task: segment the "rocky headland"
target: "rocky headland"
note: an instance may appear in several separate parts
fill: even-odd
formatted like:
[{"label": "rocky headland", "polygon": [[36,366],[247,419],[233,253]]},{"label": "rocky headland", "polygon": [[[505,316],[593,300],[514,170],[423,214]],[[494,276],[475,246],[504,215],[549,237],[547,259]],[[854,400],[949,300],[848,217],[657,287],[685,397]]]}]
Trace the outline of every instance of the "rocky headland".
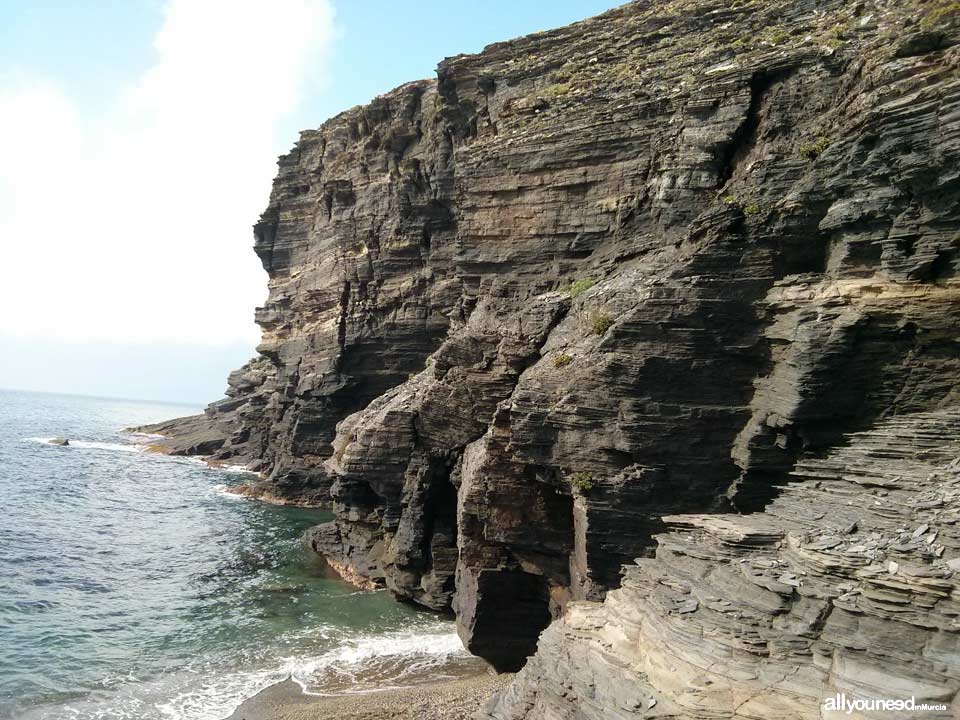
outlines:
[{"label": "rocky headland", "polygon": [[[153,426],[169,452],[245,464],[262,475],[246,492],[279,502],[331,503],[336,519],[311,531],[307,541],[346,576],[432,610],[455,613],[465,646],[500,671],[523,670],[482,712],[486,718],[831,718],[822,700],[835,694],[943,704],[923,717],[960,716],[960,4],[938,0],[637,1],[589,20],[442,61],[435,79],[409,83],[308,131],[281,160],[270,201],[255,229],[255,248],[269,276],[269,299],[256,315],[264,334],[255,359],[229,376],[227,396],[199,416]],[[851,717],[891,717],[868,709]]]}]

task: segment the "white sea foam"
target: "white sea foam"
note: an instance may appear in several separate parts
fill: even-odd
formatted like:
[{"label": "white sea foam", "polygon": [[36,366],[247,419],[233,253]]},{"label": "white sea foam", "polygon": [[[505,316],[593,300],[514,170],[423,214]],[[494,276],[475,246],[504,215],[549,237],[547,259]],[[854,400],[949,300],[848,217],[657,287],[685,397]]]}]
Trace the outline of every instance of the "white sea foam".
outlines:
[{"label": "white sea foam", "polygon": [[187,670],[142,683],[131,683],[115,688],[112,696],[80,701],[62,706],[48,706],[28,710],[21,716],[23,720],[184,720],[222,720],[229,715],[246,699],[289,676],[286,667],[258,671],[217,673],[203,670]]},{"label": "white sea foam", "polygon": [[170,460],[202,466],[208,469],[231,474],[251,474],[256,475],[257,473],[248,469],[245,465],[224,463],[219,460],[212,464],[203,457],[195,456],[160,456]]},{"label": "white sea foam", "polygon": [[128,720],[148,718],[160,720],[221,720],[231,714],[242,702],[274,684],[291,678],[307,695],[317,696],[362,693],[412,685],[445,676],[443,670],[452,662],[470,658],[447,622],[433,625],[417,624],[407,630],[344,639],[339,646],[318,656],[293,656],[279,659],[264,668],[223,672],[200,664],[144,682],[137,682],[137,678],[119,678],[112,688],[112,698],[79,702],[26,715],[23,720],[50,720],[64,718],[79,720]]},{"label": "white sea foam", "polygon": [[213,492],[227,499],[239,501],[243,501],[249,499],[248,497],[229,491],[232,486],[220,482],[212,487]]},{"label": "white sea foam", "polygon": [[140,452],[145,449],[143,445],[114,443],[92,441],[70,440],[70,447],[85,449],[126,452]]},{"label": "white sea foam", "polygon": [[252,474],[258,474],[248,469],[246,465],[234,464],[220,464],[215,467],[218,470],[229,473]]},{"label": "white sea foam", "polygon": [[[53,442],[58,437],[29,437],[24,441],[77,449],[86,449],[123,452],[144,452],[148,447],[148,443],[113,443],[109,442],[77,440],[68,438],[68,445],[64,446]],[[205,458],[193,456],[167,456],[159,453],[156,457],[171,461],[194,464],[220,472],[235,474],[257,474],[241,464],[218,463],[214,465],[210,465]],[[126,433],[129,438],[147,439],[162,436],[137,433]]]},{"label": "white sea foam", "polygon": [[336,648],[317,657],[299,661],[290,675],[307,695],[323,695],[366,692],[412,684],[430,677],[436,678],[439,671],[451,662],[470,658],[457,634],[451,631],[449,625],[444,624],[434,628],[417,627],[380,635],[361,636],[346,641]]},{"label": "white sea foam", "polygon": [[[127,452],[139,452],[143,450],[145,446],[137,444],[113,443],[106,442],[77,440],[68,438],[68,445],[60,447],[72,448]],[[54,444],[55,437],[32,437],[25,440],[29,442],[37,442],[45,444]]]},{"label": "white sea foam", "polygon": [[146,440],[153,440],[162,439],[166,437],[165,435],[157,433],[129,432],[124,432],[123,434],[128,437],[141,439]]},{"label": "white sea foam", "polygon": [[168,701],[157,703],[155,707],[161,718],[172,720],[221,720],[231,714],[245,700],[272,685],[282,681],[290,675],[287,667],[266,670],[230,673],[222,676],[205,678],[189,690],[177,694]]}]

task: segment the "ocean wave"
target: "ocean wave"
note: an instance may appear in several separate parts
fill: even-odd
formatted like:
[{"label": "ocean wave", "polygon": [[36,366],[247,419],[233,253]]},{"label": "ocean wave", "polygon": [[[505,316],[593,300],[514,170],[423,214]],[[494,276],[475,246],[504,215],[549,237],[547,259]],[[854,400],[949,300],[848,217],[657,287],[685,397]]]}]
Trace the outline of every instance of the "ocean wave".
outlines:
[{"label": "ocean wave", "polygon": [[155,704],[160,718],[172,720],[221,720],[230,715],[245,700],[255,695],[268,687],[284,680],[289,676],[289,669],[285,667],[265,670],[229,673],[225,675],[204,679],[197,685],[189,690],[177,694],[168,701]]},{"label": "ocean wave", "polygon": [[[123,443],[96,441],[87,441],[68,438],[68,445],[63,446],[53,442],[59,438],[56,437],[28,437],[24,441],[77,449],[87,449],[130,453],[143,452],[148,449],[149,443]],[[231,474],[256,474],[245,465],[224,463],[219,462],[212,464],[202,457],[192,456],[173,456],[158,454],[158,458],[183,463],[195,464],[216,471]],[[148,439],[152,437],[160,437],[137,433],[128,433],[127,436]]]},{"label": "ocean wave", "polygon": [[258,475],[253,471],[249,470],[246,465],[232,464],[220,461],[215,461],[211,462],[201,456],[181,456],[161,455],[160,457],[173,461],[201,466],[207,469],[229,474],[249,474]]},{"label": "ocean wave", "polygon": [[[146,446],[138,444],[132,444],[77,440],[73,439],[68,439],[68,445],[59,447],[127,452],[142,452]],[[37,442],[50,445],[58,438],[55,437],[32,437],[25,440],[29,442]]]},{"label": "ocean wave", "polygon": [[130,432],[124,432],[123,435],[133,438],[136,438],[146,440],[153,440],[164,439],[166,436],[162,434],[156,433]]},{"label": "ocean wave", "polygon": [[246,465],[221,463],[223,464],[218,464],[213,468],[226,473],[245,474],[258,474],[248,469]]},{"label": "ocean wave", "polygon": [[130,452],[140,452],[145,449],[143,445],[115,443],[105,442],[91,441],[71,440],[69,447],[73,447],[83,449],[89,449],[109,451]]},{"label": "ocean wave", "polygon": [[230,491],[231,486],[222,482],[212,486],[212,491],[218,495],[230,500],[245,501],[249,499],[245,496]]},{"label": "ocean wave", "polygon": [[[242,702],[271,686],[289,679],[296,683],[307,696],[327,696],[364,693],[414,685],[449,677],[449,670],[459,662],[473,661],[449,623],[418,623],[402,631],[342,638],[338,646],[318,656],[289,656],[267,661],[265,667],[228,670],[203,662],[142,682],[132,675],[118,677],[103,683],[110,693],[56,707],[35,708],[21,716],[22,720],[141,720],[148,718],[159,720],[220,720],[231,715]],[[335,634],[334,628],[318,628],[327,631]]]},{"label": "ocean wave", "polygon": [[40,707],[27,710],[18,716],[22,720],[220,720],[230,715],[246,699],[289,676],[286,668],[273,668],[268,670],[219,673],[208,670],[182,671],[144,682],[137,682],[137,678],[116,678],[127,683],[104,681],[111,691],[89,699],[74,701],[64,705]]},{"label": "ocean wave", "polygon": [[242,474],[250,474],[258,476],[260,475],[258,472],[251,470],[245,465],[229,465],[224,468],[220,468],[225,472],[229,473]]},{"label": "ocean wave", "polygon": [[443,670],[458,661],[468,661],[472,659],[456,633],[451,630],[449,624],[440,624],[433,628],[417,626],[404,630],[377,635],[361,636],[345,641],[338,647],[317,657],[295,663],[295,668],[290,674],[291,679],[300,686],[304,694],[321,696],[368,692],[416,684],[445,677]]}]

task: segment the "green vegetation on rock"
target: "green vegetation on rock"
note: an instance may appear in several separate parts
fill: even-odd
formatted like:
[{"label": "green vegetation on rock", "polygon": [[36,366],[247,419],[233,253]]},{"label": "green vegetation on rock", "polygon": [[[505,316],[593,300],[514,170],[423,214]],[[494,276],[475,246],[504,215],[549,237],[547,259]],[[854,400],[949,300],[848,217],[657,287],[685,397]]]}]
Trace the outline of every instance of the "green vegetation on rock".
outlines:
[{"label": "green vegetation on rock", "polygon": [[799,151],[800,155],[808,159],[813,160],[817,158],[828,148],[830,143],[828,139],[821,136],[816,139],[815,141],[806,143],[800,146]]},{"label": "green vegetation on rock", "polygon": [[928,30],[934,30],[946,25],[948,21],[954,21],[960,19],[960,2],[945,1],[941,1],[928,11],[921,21],[921,27]]},{"label": "green vegetation on rock", "polygon": [[561,97],[569,93],[571,89],[570,83],[556,83],[546,87],[541,93],[544,97],[551,98]]},{"label": "green vegetation on rock", "polygon": [[569,480],[571,488],[582,493],[586,493],[594,488],[594,482],[592,473],[580,471],[572,474],[569,476]]},{"label": "green vegetation on rock", "polygon": [[604,335],[614,323],[613,319],[609,314],[597,311],[591,314],[589,320],[589,324],[591,331],[594,335]]},{"label": "green vegetation on rock", "polygon": [[597,283],[593,278],[583,278],[576,281],[569,286],[568,291],[572,299],[575,298],[582,294],[591,288]]}]

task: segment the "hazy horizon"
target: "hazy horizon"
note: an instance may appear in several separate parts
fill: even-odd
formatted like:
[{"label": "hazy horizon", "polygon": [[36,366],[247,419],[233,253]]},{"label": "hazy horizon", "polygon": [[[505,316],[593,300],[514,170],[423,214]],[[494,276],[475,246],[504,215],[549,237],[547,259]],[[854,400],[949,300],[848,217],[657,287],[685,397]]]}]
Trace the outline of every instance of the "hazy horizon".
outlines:
[{"label": "hazy horizon", "polygon": [[[0,376],[0,389],[7,390],[168,403],[201,407],[224,396],[228,372],[240,367],[253,356],[253,350],[241,343],[205,347],[190,344],[155,346],[150,344],[94,343],[66,343],[38,340],[19,341],[8,339],[4,344],[3,372]],[[65,362],[62,349],[69,348],[69,362]]]},{"label": "hazy horizon", "polygon": [[0,301],[8,310],[0,318],[0,386],[46,392],[208,402],[222,396],[228,372],[252,357],[260,335],[252,316],[266,296],[267,278],[252,249],[252,225],[266,206],[278,156],[291,148],[299,132],[409,80],[433,76],[436,64],[448,55],[480,51],[487,44],[582,19],[619,3],[595,0],[566,0],[550,4],[497,1],[463,8],[455,20],[437,0],[405,6],[380,0],[352,3],[323,0],[283,0],[269,5],[212,0],[153,0],[86,7],[61,1],[0,6],[0,230],[9,241]]},{"label": "hazy horizon", "polygon": [[144,398],[115,396],[40,390],[4,387],[0,386],[0,393],[47,396],[98,400],[127,403],[141,403],[148,405],[168,406],[173,408],[188,409],[193,410],[199,413],[203,410],[205,404],[201,404],[185,401],[173,401]]}]

